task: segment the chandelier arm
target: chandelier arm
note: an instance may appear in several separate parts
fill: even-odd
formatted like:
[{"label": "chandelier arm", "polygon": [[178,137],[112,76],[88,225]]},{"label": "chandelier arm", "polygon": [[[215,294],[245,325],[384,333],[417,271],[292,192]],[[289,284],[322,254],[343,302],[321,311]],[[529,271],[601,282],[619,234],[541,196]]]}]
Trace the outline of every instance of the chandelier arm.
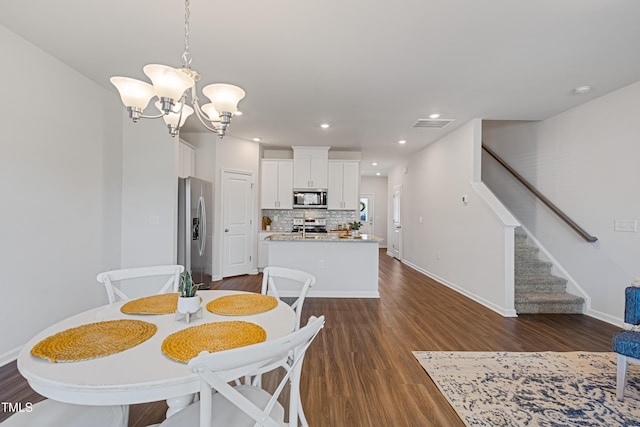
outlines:
[{"label": "chandelier arm", "polygon": [[155,119],[160,118],[166,115],[165,113],[160,113],[160,114],[153,116],[144,115],[140,115],[140,118],[149,119]]},{"label": "chandelier arm", "polygon": [[208,120],[206,121],[213,122],[220,122],[220,120],[215,120],[210,118],[207,113],[202,110],[199,104],[199,99],[196,94],[195,85],[194,86],[192,92],[192,105],[194,109],[201,119]]},{"label": "chandelier arm", "polygon": [[194,108],[195,113],[196,111],[196,116],[199,120],[203,126],[212,132],[219,133],[220,130],[214,125],[214,127],[211,127],[204,121],[207,120],[204,113],[200,112],[198,108]]}]

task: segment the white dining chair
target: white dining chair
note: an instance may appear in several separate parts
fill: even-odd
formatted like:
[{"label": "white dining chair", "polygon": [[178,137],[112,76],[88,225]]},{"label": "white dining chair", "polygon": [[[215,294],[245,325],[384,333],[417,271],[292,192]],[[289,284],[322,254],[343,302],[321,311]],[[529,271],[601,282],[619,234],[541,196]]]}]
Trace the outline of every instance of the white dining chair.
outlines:
[{"label": "white dining chair", "polygon": [[262,288],[261,293],[265,295],[270,295],[280,299],[283,292],[283,288],[286,288],[287,296],[293,294],[295,299],[290,305],[296,311],[296,329],[300,328],[301,315],[304,301],[309,290],[313,287],[316,282],[316,277],[309,273],[299,270],[289,268],[273,266],[268,266],[263,270]]},{"label": "white dining chair", "polygon": [[120,300],[127,300],[131,299],[121,288],[123,282],[127,281],[144,279],[165,276],[167,279],[156,293],[159,294],[173,292],[178,292],[180,280],[180,276],[184,269],[183,265],[161,265],[154,266],[113,270],[104,272],[97,275],[98,282],[104,284],[110,305]]},{"label": "white dining chair", "polygon": [[59,402],[50,399],[46,399],[29,407],[22,406],[23,412],[17,412],[1,423],[0,427],[39,427],[54,426],[59,427],[126,427],[128,423],[128,406],[97,406],[77,405]]},{"label": "white dining chair", "polygon": [[[283,267],[269,266],[264,269],[263,274],[261,294],[270,295],[282,300],[281,294],[289,295],[293,294],[295,299],[289,303],[296,313],[296,322],[295,329],[297,330],[300,326],[303,305],[308,291],[314,286],[316,279],[314,275],[300,270]],[[252,376],[245,376],[243,380],[245,384],[251,384],[254,386],[261,386],[262,374],[273,370],[277,368],[283,368],[286,372],[291,368],[292,358],[291,353],[280,360],[274,362],[270,365],[263,367],[262,373],[259,370]],[[299,418],[303,426],[309,426],[300,401],[298,407]],[[237,385],[242,383],[242,379],[236,379]]]},{"label": "white dining chair", "polygon": [[[298,403],[300,399],[300,380],[303,360],[307,350],[314,339],[324,325],[324,316],[310,318],[308,324],[286,336],[273,340],[225,351],[210,353],[204,352],[190,361],[187,366],[201,378],[200,400],[166,419],[160,427],[209,427],[213,426],[230,427],[252,427],[256,425],[271,427],[298,426]],[[284,376],[272,394],[256,386],[245,384],[233,387],[228,382],[237,377],[271,365],[275,361],[287,356],[291,351],[294,355],[291,367]],[[290,386],[288,425],[284,421],[284,407],[277,401],[288,382]]]}]

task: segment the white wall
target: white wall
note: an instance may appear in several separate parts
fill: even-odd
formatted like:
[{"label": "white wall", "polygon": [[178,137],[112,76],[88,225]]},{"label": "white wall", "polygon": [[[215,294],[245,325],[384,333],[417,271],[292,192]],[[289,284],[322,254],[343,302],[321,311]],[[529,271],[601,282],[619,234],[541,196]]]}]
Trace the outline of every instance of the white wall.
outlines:
[{"label": "white wall", "polygon": [[14,358],[20,346],[51,323],[73,314],[106,302],[106,294],[94,277],[107,266],[120,263],[120,219],[122,111],[118,97],[39,49],[0,26],[0,50],[5,58],[19,58],[20,67],[5,65],[0,70],[4,102],[0,103],[2,130],[0,165],[0,193],[2,197],[0,212],[0,255],[1,285],[4,296],[0,305],[0,324],[2,328],[2,340],[0,344],[0,365]]},{"label": "white wall", "polygon": [[[134,123],[128,118],[121,104],[118,109],[123,112],[123,147],[122,226],[122,254],[120,264],[108,268],[125,268],[177,263],[177,154],[179,139],[171,137],[162,119],[144,120]],[[124,284],[123,288],[130,297],[141,296],[156,292],[158,288],[157,280],[149,280],[145,283]]]},{"label": "white wall", "polygon": [[380,245],[381,248],[387,248],[387,228],[388,222],[387,209],[388,199],[387,195],[388,191],[388,181],[387,177],[362,176],[360,183],[360,194],[367,193],[374,195],[374,210],[373,214],[374,222],[374,227],[373,234],[385,240]]},{"label": "white wall", "polygon": [[587,243],[546,208],[532,197],[485,156],[483,172],[483,179],[508,207],[561,264],[591,298],[591,315],[613,323],[621,323],[624,307],[624,288],[640,274],[640,232],[614,232],[614,219],[640,220],[640,199],[637,195],[637,187],[640,182],[640,119],[640,83],[636,83],[541,122],[531,123],[515,122],[484,122],[484,142],[489,146],[587,232],[599,239],[596,243]]},{"label": "white wall", "polygon": [[[481,120],[473,120],[417,153],[413,154],[406,164],[395,167],[389,174],[388,197],[392,195],[394,186],[401,183],[403,189],[402,210],[402,261],[504,315],[513,315],[513,278],[509,277],[508,268],[504,261],[508,258],[504,223],[474,189],[479,172]],[[465,206],[461,200],[463,195],[468,195],[469,203]],[[511,286],[511,295],[507,292]],[[392,217],[390,212],[389,223]]]}]

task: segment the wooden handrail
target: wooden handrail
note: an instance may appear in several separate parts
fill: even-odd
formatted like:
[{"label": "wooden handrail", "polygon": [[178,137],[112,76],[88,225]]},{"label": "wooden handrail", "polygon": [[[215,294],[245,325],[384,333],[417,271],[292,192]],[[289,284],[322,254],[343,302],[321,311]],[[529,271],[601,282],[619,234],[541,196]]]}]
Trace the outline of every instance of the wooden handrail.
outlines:
[{"label": "wooden handrail", "polygon": [[588,242],[595,243],[598,239],[588,233],[578,225],[548,199],[535,188],[523,177],[510,166],[494,152],[483,143],[481,147],[499,163],[530,191],[537,197],[550,209],[575,231]]}]

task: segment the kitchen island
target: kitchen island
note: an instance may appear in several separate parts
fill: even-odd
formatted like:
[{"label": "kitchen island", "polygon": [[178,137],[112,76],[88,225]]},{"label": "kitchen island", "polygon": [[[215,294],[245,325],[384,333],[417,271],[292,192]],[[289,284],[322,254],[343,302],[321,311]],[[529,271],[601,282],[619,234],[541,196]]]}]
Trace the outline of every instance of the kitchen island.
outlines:
[{"label": "kitchen island", "polygon": [[[337,234],[321,235],[281,234],[274,234],[264,238],[268,243],[269,265],[291,268],[306,271],[316,276],[316,283],[306,296],[311,297],[377,298],[379,298],[378,283],[378,267],[379,245],[382,239],[372,235],[363,234],[358,238],[341,238]],[[286,285],[281,293],[279,287],[280,296],[297,296],[297,292],[291,286],[288,290]]]}]

